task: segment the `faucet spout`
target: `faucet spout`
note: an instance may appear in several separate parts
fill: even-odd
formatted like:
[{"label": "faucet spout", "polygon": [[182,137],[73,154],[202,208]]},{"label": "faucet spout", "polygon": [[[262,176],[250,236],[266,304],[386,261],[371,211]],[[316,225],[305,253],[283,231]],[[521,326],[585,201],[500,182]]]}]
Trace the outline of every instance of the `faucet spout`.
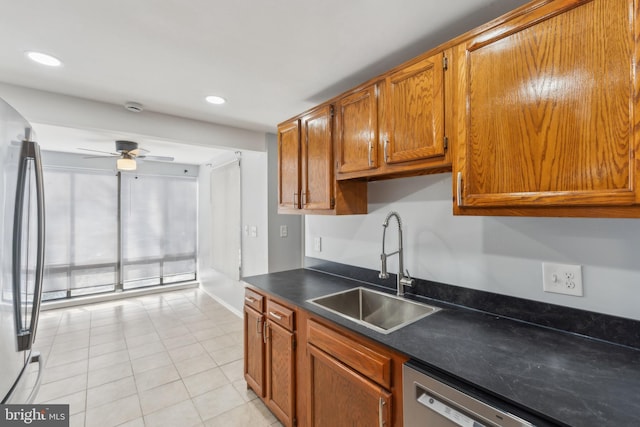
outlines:
[{"label": "faucet spout", "polygon": [[[413,279],[408,274],[404,275],[403,249],[402,226],[402,222],[399,214],[392,210],[386,217],[382,225],[383,227],[382,245],[381,262],[381,270],[378,276],[382,279],[388,278],[387,263],[386,263],[388,256],[398,254],[397,294],[399,296],[404,296],[404,286],[413,286]],[[386,232],[391,218],[395,218],[398,225],[398,250],[390,253],[385,253],[385,242]]]}]

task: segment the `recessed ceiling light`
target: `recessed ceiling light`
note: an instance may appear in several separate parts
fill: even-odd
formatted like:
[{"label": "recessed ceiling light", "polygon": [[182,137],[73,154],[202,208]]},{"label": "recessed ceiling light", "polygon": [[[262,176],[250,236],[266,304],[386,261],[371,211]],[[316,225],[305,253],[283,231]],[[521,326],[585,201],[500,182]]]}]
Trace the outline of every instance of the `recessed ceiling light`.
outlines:
[{"label": "recessed ceiling light", "polygon": [[31,51],[27,51],[29,52],[25,52],[28,58],[40,64],[53,67],[57,67],[62,65],[62,62],[58,59],[50,55],[39,52]]},{"label": "recessed ceiling light", "polygon": [[218,105],[223,104],[226,102],[226,99],[222,97],[213,95],[209,96],[208,96],[204,99],[208,102],[212,104]]}]

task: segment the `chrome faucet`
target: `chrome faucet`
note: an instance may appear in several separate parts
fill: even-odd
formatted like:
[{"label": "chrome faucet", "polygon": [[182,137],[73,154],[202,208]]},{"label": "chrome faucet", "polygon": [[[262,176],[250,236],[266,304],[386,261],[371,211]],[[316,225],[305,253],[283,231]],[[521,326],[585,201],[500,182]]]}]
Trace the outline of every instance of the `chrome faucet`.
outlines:
[{"label": "chrome faucet", "polygon": [[[382,252],[380,256],[381,260],[381,269],[378,278],[385,279],[389,277],[387,270],[387,258],[392,255],[398,254],[397,294],[399,296],[404,296],[404,286],[413,287],[414,280],[410,276],[408,270],[404,276],[403,249],[402,226],[401,218],[398,213],[392,210],[386,217],[383,224],[382,248]],[[395,217],[398,224],[398,250],[390,253],[385,253],[385,237],[390,218]]]}]

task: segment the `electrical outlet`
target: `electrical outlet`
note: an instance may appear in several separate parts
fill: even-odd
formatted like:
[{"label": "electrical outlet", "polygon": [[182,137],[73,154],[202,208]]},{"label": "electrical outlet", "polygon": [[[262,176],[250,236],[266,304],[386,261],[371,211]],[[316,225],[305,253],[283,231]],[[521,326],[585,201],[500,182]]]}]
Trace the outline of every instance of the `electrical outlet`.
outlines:
[{"label": "electrical outlet", "polygon": [[319,252],[321,252],[322,248],[321,237],[314,237],[314,251]]},{"label": "electrical outlet", "polygon": [[543,291],[576,296],[583,296],[582,276],[581,271],[581,265],[572,265],[548,263],[543,263]]},{"label": "electrical outlet", "polygon": [[250,237],[254,237],[253,238],[257,237],[257,226],[253,225],[251,226],[250,227]]},{"label": "electrical outlet", "polygon": [[288,229],[287,225],[281,225],[280,228],[280,237],[282,238],[286,238],[288,235]]}]

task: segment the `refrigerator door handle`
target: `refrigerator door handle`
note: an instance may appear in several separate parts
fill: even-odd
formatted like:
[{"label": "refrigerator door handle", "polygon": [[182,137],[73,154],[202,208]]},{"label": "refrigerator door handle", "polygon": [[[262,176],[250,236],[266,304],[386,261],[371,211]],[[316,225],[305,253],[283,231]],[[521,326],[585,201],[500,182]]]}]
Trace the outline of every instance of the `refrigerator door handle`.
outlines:
[{"label": "refrigerator door handle", "polygon": [[[17,351],[30,350],[35,336],[41,300],[44,259],[44,236],[45,230],[43,180],[41,157],[38,145],[34,142],[25,139],[22,144],[19,164],[14,215],[13,256],[13,285],[14,311],[17,335]],[[23,323],[21,293],[22,236],[23,230],[24,198],[27,167],[28,160],[33,160],[35,164],[36,194],[38,214],[37,223],[38,246],[36,260],[36,271],[35,284],[30,325],[27,329]],[[29,137],[30,132],[28,130],[24,133]]]},{"label": "refrigerator door handle", "polygon": [[24,204],[25,179],[27,170],[26,166],[28,150],[26,139],[21,146],[16,189],[16,195],[14,211],[14,223],[12,252],[13,260],[12,264],[13,270],[13,288],[14,310],[17,338],[17,350],[22,351],[28,349],[30,344],[30,338],[28,333],[25,329],[23,323],[21,289],[21,278],[23,218]]},{"label": "refrigerator door handle", "polygon": [[43,177],[41,153],[38,144],[34,142],[30,142],[32,152],[35,165],[37,212],[37,252],[36,261],[34,299],[32,307],[31,322],[29,329],[30,333],[30,340],[29,349],[35,340],[42,297],[44,264],[45,246],[45,214]]}]

